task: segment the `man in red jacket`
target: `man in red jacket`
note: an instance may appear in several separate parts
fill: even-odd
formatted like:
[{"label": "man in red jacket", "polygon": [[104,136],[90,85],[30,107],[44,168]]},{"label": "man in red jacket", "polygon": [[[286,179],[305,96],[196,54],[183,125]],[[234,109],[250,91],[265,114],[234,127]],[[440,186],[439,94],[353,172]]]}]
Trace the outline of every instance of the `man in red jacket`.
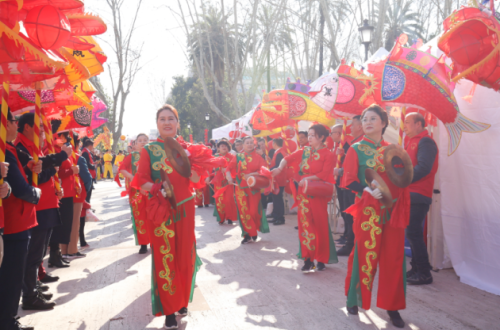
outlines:
[{"label": "man in red jacket", "polygon": [[429,261],[426,245],[424,241],[423,230],[423,224],[432,201],[432,197],[434,185],[434,180],[438,167],[438,149],[433,139],[429,136],[428,132],[425,128],[426,125],[424,117],[418,113],[409,113],[405,119],[404,129],[406,136],[404,142],[404,146],[410,157],[414,168],[414,174],[412,184],[409,186],[411,199],[410,222],[406,230],[406,237],[410,243],[412,255],[411,265],[412,269],[407,272],[407,284],[420,285],[432,283],[433,279],[430,271],[432,268]]},{"label": "man in red jacket", "polygon": [[[16,318],[23,282],[25,264],[30,238],[30,228],[37,226],[35,207],[40,198],[41,192],[39,188],[32,187],[27,181],[25,171],[17,156],[17,151],[11,142],[17,137],[17,121],[9,111],[7,121],[7,134],[6,161],[10,164],[6,179],[13,191],[8,198],[3,199],[3,206],[5,219],[4,238],[4,259],[0,269],[0,330],[13,329],[33,329],[33,327],[21,326]],[[30,161],[27,168],[36,173],[41,173],[41,161],[37,165]]]},{"label": "man in red jacket", "polygon": [[[52,309],[56,303],[48,302],[52,298],[52,294],[42,291],[41,287],[37,286],[38,270],[44,258],[49,242],[53,227],[59,226],[61,222],[59,214],[59,199],[56,194],[53,176],[57,173],[56,168],[60,166],[68,157],[72,153],[72,148],[64,145],[61,152],[47,155],[39,148],[38,153],[39,159],[43,161],[42,171],[38,176],[38,188],[41,189],[42,195],[36,207],[36,213],[38,225],[30,229],[30,240],[26,263],[23,286],[22,307],[25,310],[43,310]],[[18,151],[21,151],[33,157],[36,151],[34,140],[34,113],[26,113],[19,118],[18,127],[18,134],[14,143]],[[54,281],[59,278],[46,274],[46,280]],[[31,173],[28,170],[28,183],[33,185]],[[21,164],[24,166],[28,159],[20,159]],[[59,197],[62,198],[62,193]]]}]

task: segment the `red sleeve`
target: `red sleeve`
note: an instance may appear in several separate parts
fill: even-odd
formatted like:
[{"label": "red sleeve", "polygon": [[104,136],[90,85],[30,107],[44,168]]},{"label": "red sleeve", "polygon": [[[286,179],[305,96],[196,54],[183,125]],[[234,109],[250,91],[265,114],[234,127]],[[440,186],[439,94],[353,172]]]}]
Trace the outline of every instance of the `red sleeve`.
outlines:
[{"label": "red sleeve", "polygon": [[129,172],[132,173],[132,169],[131,162],[132,155],[130,154],[125,157],[120,166],[118,171],[124,170]]},{"label": "red sleeve", "polygon": [[291,154],[284,157],[287,163],[287,167],[292,166],[294,166],[300,163],[301,160],[303,155],[303,149],[295,151]]},{"label": "red sleeve", "polygon": [[333,175],[333,171],[335,163],[335,155],[331,152],[325,152],[326,159],[323,165],[321,172],[315,174],[317,177],[324,181],[332,183],[336,183]]},{"label": "red sleeve", "polygon": [[141,151],[139,163],[137,172],[134,177],[131,183],[131,187],[138,189],[140,189],[144,183],[154,183],[151,177],[150,159],[149,154],[144,147]]},{"label": "red sleeve", "polygon": [[61,165],[58,172],[59,178],[62,179],[66,178],[74,174],[71,168],[71,163],[68,161],[63,161]]},{"label": "red sleeve", "polygon": [[226,169],[225,173],[230,172],[232,177],[234,178],[236,174],[237,168],[237,158],[238,157],[234,156],[229,163],[226,168]]},{"label": "red sleeve", "polygon": [[340,186],[345,189],[346,187],[353,182],[357,182],[360,183],[358,176],[358,166],[359,166],[357,153],[353,148],[349,148],[343,164],[344,172]]}]

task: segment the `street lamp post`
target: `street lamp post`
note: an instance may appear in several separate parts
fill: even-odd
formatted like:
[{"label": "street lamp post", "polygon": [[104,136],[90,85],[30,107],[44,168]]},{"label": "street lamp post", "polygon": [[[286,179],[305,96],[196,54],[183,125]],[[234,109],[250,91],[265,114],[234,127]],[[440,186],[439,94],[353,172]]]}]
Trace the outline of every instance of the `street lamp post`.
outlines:
[{"label": "street lamp post", "polygon": [[358,30],[361,34],[362,43],[364,44],[365,48],[365,61],[369,60],[368,59],[368,50],[369,46],[372,41],[372,33],[374,29],[374,27],[370,25],[369,24],[367,19],[366,18],[363,22],[363,26],[359,27]]}]

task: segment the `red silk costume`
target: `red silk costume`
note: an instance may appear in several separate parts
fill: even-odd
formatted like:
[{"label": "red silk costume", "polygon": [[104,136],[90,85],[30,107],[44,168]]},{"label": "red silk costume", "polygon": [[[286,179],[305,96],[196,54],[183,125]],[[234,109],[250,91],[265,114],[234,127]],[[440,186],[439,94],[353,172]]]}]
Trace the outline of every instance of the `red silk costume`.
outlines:
[{"label": "red silk costume", "polygon": [[[211,182],[214,188],[215,192],[219,191],[220,189],[225,188],[224,192],[219,196],[215,197],[216,207],[214,210],[214,215],[219,223],[222,223],[226,220],[237,220],[237,209],[235,201],[235,190],[233,185],[227,187],[228,183],[225,174],[225,168],[216,168],[214,172],[214,176]],[[228,164],[236,157],[229,152],[223,156],[218,156],[225,158]]]},{"label": "red silk costume", "polygon": [[[150,242],[147,230],[146,217],[146,207],[147,199],[145,195],[139,191],[141,189],[136,189],[130,186],[129,178],[125,178],[125,183],[129,198],[129,202],[131,210],[132,227],[134,232],[135,240],[136,245],[148,245]],[[137,172],[137,168],[139,161],[141,155],[137,152],[133,152],[125,157],[120,166],[117,175],[121,170],[125,170],[133,175]]]},{"label": "red silk costume", "polygon": [[[298,203],[298,224],[300,247],[298,257],[305,260],[308,259],[312,261],[316,260],[323,263],[334,263],[338,262],[335,247],[328,220],[328,203],[331,199],[331,196],[322,198],[309,196],[303,193],[303,187],[300,187],[296,198]],[[321,180],[330,183],[334,183],[333,171],[335,163],[335,155],[325,147],[315,151],[312,147],[305,147],[285,157],[288,166],[292,166],[298,170],[298,180],[316,175]]]},{"label": "red silk costume", "polygon": [[[131,184],[133,188],[140,189],[144,183],[161,183],[160,171],[161,167],[165,170],[172,185],[178,209],[173,209],[169,202],[159,192],[154,195],[149,193],[147,218],[148,228],[153,257],[152,272],[152,300],[153,314],[157,316],[174,314],[182,308],[187,307],[193,292],[197,270],[201,264],[196,252],[195,223],[195,209],[193,191],[190,179],[182,176],[173,169],[165,154],[163,141],[160,137],[157,141],[150,142],[141,150],[138,170]],[[190,160],[195,157],[194,150],[190,150]],[[192,170],[196,164],[191,163]]]},{"label": "red silk costume", "polygon": [[365,169],[371,168],[377,171],[389,188],[395,203],[391,209],[387,209],[367,192],[363,191],[361,198],[359,192],[355,204],[345,211],[354,216],[353,228],[355,235],[355,247],[348,259],[348,271],[345,283],[345,291],[348,307],[360,306],[367,311],[371,306],[371,292],[378,265],[380,269],[378,290],[377,307],[391,311],[404,309],[406,305],[405,299],[406,285],[406,268],[404,250],[404,231],[409,222],[410,200],[408,188],[402,189],[397,187],[388,179],[383,162],[383,155],[386,147],[390,144],[384,141],[376,143],[365,136],[360,142],[353,144],[347,153],[344,163],[344,182],[346,187],[356,181],[366,188]]},{"label": "red silk costume", "polygon": [[205,205],[209,205],[210,203],[210,188],[207,186],[204,187],[199,189],[195,189],[195,205],[199,207],[203,207]]},{"label": "red silk costume", "polygon": [[254,150],[249,154],[245,152],[239,153],[231,161],[227,167],[226,172],[230,172],[232,177],[236,179],[237,186],[235,188],[235,193],[239,219],[242,230],[242,236],[247,234],[252,237],[257,236],[257,229],[263,233],[269,232],[269,228],[266,216],[261,204],[261,193],[250,189],[244,177],[247,174],[258,173],[261,167],[268,168],[266,161]]}]

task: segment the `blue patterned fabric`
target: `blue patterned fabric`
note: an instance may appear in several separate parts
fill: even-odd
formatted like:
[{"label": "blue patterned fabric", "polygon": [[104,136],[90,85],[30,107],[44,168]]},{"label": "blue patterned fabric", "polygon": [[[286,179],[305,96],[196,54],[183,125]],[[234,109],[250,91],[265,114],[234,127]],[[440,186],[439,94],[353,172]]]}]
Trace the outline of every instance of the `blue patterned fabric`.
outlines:
[{"label": "blue patterned fabric", "polygon": [[382,89],[382,101],[392,101],[397,99],[403,93],[405,86],[406,79],[404,73],[400,69],[390,65],[385,65],[383,74]]}]

